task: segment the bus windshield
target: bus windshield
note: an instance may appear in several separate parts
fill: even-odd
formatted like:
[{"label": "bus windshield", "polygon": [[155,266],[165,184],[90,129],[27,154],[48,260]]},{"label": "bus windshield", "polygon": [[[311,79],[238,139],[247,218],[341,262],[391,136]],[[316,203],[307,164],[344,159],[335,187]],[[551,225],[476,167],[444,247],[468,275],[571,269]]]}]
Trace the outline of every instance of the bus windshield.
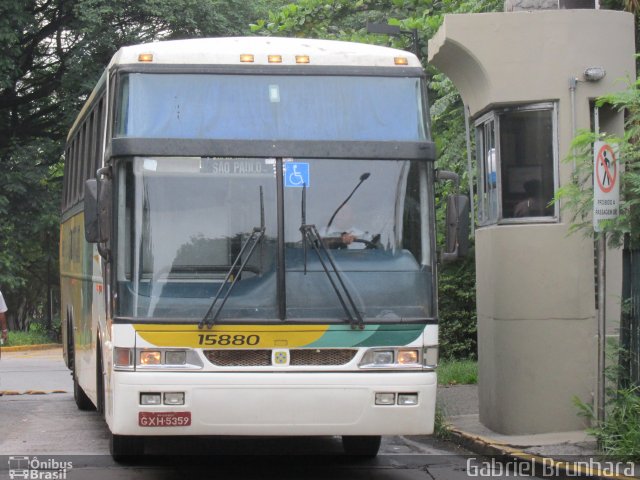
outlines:
[{"label": "bus windshield", "polygon": [[421,78],[413,77],[263,75],[153,74],[132,73],[122,77],[121,97],[116,132],[118,137],[245,140],[424,141],[429,138]]},{"label": "bus windshield", "polygon": [[[283,159],[283,183],[278,185],[275,159],[190,157],[137,157],[118,163],[117,267],[119,316],[174,321],[202,320],[219,288],[225,291],[235,279],[235,284],[218,316],[220,322],[279,320],[277,298],[286,297],[286,320],[343,322],[346,315],[329,280],[336,273],[324,269],[313,245],[303,240],[302,223],[314,225],[365,322],[372,319],[383,322],[427,318],[433,315],[432,220],[431,164],[424,161],[324,159]],[[242,270],[231,268],[254,231],[263,225],[264,231]],[[277,268],[285,270],[285,292],[277,292]],[[284,257],[277,255],[279,232],[283,233]],[[279,214],[277,198],[279,188],[285,204]]]}]

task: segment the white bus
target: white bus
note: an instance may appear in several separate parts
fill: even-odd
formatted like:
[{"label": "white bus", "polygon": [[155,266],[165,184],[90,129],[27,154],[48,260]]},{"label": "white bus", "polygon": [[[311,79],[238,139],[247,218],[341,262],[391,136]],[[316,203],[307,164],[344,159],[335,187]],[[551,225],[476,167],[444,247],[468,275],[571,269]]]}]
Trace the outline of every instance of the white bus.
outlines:
[{"label": "white bus", "polygon": [[437,322],[434,216],[434,147],[430,137],[425,77],[418,59],[410,53],[383,47],[332,41],[278,38],[213,38],[153,43],[122,48],[114,56],[68,134],[60,246],[64,351],[74,382],[74,396],[79,409],[97,409],[105,418],[111,433],[110,450],[115,459],[144,453],[144,436],[180,435],[341,436],[346,453],[371,456],[378,452],[381,435],[428,434],[433,430],[436,392]]}]

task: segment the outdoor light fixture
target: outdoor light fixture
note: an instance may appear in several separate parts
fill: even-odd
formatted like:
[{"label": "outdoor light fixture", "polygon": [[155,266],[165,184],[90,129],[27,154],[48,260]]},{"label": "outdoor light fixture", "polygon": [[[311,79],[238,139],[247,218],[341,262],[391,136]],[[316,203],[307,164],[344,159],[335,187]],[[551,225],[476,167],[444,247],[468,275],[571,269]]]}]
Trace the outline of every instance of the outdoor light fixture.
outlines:
[{"label": "outdoor light fixture", "polygon": [[594,82],[598,81],[602,79],[606,76],[606,70],[602,67],[597,66],[595,67],[588,67],[584,72],[583,77],[584,75],[584,80],[590,82]]}]

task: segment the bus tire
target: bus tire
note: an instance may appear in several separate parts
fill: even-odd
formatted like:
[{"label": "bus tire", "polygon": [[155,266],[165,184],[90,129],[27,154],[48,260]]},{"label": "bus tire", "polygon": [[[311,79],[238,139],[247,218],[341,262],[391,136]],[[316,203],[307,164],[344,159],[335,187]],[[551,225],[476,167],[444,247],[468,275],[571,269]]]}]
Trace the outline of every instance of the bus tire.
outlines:
[{"label": "bus tire", "polygon": [[377,456],[381,443],[381,436],[342,436],[343,450],[348,455],[364,458],[373,458]]},{"label": "bus tire", "polygon": [[144,454],[144,437],[116,435],[112,434],[110,436],[109,448],[112,458],[117,462],[131,462],[136,460],[136,459]]},{"label": "bus tire", "polygon": [[98,337],[98,343],[96,363],[96,378],[97,400],[96,411],[104,418],[105,416],[105,371],[104,373],[102,354],[100,344],[100,337]]},{"label": "bus tire", "polygon": [[87,411],[94,410],[95,407],[80,385],[79,385],[77,377],[74,370],[73,373],[73,386],[74,400],[76,404],[78,409],[82,411]]},{"label": "bus tire", "polygon": [[[95,408],[92,402],[79,384],[76,371],[76,364],[74,342],[72,335],[69,344],[70,351],[69,356],[72,360],[72,370],[71,372],[73,380],[73,392],[74,400],[78,409],[82,411],[89,411]],[[71,327],[71,322],[69,322],[69,327]]]}]

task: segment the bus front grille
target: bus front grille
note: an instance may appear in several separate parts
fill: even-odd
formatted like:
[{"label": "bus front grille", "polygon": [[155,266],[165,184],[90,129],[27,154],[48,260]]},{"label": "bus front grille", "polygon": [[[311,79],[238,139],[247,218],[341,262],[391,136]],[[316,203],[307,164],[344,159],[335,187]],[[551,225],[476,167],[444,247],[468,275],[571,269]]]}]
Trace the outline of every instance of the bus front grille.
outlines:
[{"label": "bus front grille", "polygon": [[214,365],[224,367],[242,367],[267,366],[271,366],[271,350],[265,350],[249,349],[243,350],[237,349],[227,349],[223,350],[205,350],[204,353],[208,360]]},{"label": "bus front grille", "polygon": [[[206,357],[212,364],[222,367],[257,367],[272,366],[272,350],[260,349],[222,349],[218,350],[206,350],[203,352]],[[289,365],[294,366],[335,366],[344,365],[350,362],[356,355],[358,349],[291,349],[289,352]]]},{"label": "bus front grille", "polygon": [[330,366],[343,365],[349,363],[357,353],[357,349],[294,349],[290,351],[290,365],[297,366]]}]

